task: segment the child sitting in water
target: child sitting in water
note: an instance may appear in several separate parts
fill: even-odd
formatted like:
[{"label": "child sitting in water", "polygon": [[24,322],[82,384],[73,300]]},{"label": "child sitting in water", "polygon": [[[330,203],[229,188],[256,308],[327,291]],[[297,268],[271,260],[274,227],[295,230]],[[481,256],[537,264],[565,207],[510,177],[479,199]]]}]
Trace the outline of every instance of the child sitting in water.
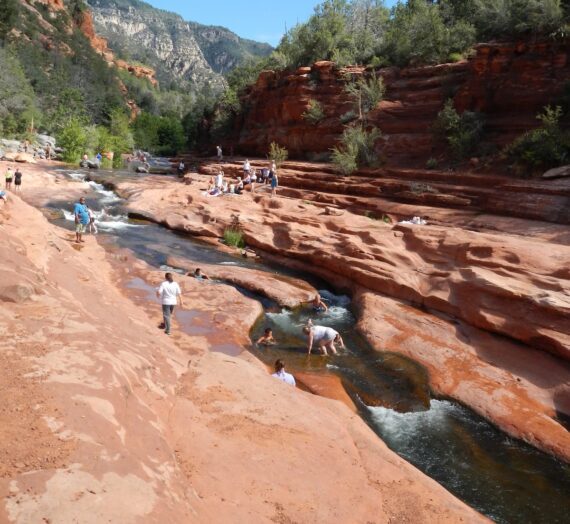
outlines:
[{"label": "child sitting in water", "polygon": [[257,340],[256,344],[259,345],[273,345],[277,343],[273,336],[272,329],[268,327],[264,330],[264,334]]}]

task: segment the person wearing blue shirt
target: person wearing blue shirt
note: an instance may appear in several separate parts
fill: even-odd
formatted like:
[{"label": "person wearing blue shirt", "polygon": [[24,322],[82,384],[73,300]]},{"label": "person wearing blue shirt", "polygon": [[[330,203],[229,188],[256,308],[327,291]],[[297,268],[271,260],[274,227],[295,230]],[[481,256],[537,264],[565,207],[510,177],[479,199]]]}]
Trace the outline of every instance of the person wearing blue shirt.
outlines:
[{"label": "person wearing blue shirt", "polygon": [[84,242],[82,236],[85,231],[86,227],[90,220],[88,209],[85,203],[85,198],[81,197],[78,203],[75,204],[74,209],[75,228],[76,234],[76,243]]}]

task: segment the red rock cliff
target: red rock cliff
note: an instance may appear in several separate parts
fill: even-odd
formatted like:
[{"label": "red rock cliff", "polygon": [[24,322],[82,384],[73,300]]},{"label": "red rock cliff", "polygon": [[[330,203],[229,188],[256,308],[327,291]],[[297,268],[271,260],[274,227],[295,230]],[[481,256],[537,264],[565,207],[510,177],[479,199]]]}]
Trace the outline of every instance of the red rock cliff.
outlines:
[{"label": "red rock cliff", "polygon": [[[536,115],[542,107],[555,101],[570,78],[568,62],[569,41],[557,42],[480,44],[473,59],[463,62],[416,68],[386,68],[379,71],[386,84],[385,100],[369,116],[370,123],[380,128],[384,136],[380,149],[388,162],[402,164],[422,163],[436,151],[430,127],[447,98],[452,97],[458,110],[478,110],[485,113],[489,140],[500,146],[536,124]],[[244,115],[238,125],[234,142],[242,153],[264,155],[270,142],[276,141],[287,148],[294,157],[310,157],[325,153],[335,144],[344,126],[339,118],[353,107],[345,92],[343,76],[348,72],[355,76],[367,74],[362,68],[336,69],[332,62],[317,62],[311,67],[303,67],[292,73],[264,71],[243,98]],[[326,116],[317,126],[302,118],[310,99],[319,100]]]}]

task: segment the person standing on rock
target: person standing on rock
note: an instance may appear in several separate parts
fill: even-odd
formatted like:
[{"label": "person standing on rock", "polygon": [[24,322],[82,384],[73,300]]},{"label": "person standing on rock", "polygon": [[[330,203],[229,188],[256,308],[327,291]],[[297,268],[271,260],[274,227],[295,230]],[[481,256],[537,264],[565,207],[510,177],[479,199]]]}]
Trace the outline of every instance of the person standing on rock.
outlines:
[{"label": "person standing on rock", "polygon": [[311,323],[303,328],[303,332],[308,336],[308,354],[310,355],[314,344],[316,343],[324,356],[328,355],[327,349],[336,355],[337,351],[334,343],[337,342],[344,348],[344,343],[342,338],[338,332],[332,328],[323,326],[315,326]]},{"label": "person standing on rock", "polygon": [[171,333],[171,317],[174,311],[175,306],[179,303],[180,307],[183,307],[182,296],[180,286],[173,279],[172,273],[168,272],[165,275],[165,280],[156,291],[157,297],[161,299],[165,334],[170,335]]},{"label": "person standing on rock", "polygon": [[22,173],[18,167],[14,175],[14,183],[15,189],[14,187],[15,192],[19,192],[21,189],[22,177]]},{"label": "person standing on rock", "polygon": [[276,192],[279,184],[278,180],[278,176],[276,171],[275,171],[271,179],[271,197],[276,196]]},{"label": "person standing on rock", "polygon": [[76,243],[84,242],[82,236],[85,231],[86,227],[89,223],[90,219],[88,209],[85,203],[85,198],[81,197],[78,203],[75,204],[74,209],[74,214],[76,237]]},{"label": "person standing on rock", "polygon": [[8,167],[8,168],[5,175],[5,186],[6,190],[11,190],[11,187],[14,173],[11,167]]},{"label": "person standing on rock", "polygon": [[292,386],[297,386],[294,377],[290,374],[285,372],[285,363],[280,359],[275,362],[275,373],[272,374],[272,376]]}]

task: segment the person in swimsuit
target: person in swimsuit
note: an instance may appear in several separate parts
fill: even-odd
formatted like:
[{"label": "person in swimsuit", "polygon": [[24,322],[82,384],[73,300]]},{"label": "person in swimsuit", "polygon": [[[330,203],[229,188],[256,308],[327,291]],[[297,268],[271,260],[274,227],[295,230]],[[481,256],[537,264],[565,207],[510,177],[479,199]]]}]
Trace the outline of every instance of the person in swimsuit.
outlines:
[{"label": "person in swimsuit", "polygon": [[329,354],[326,350],[330,350],[333,354],[338,354],[334,343],[337,342],[344,348],[344,343],[342,338],[338,332],[330,327],[320,326],[316,326],[309,323],[303,328],[303,332],[308,336],[308,354],[310,355],[314,344],[316,344],[325,356]]},{"label": "person in swimsuit", "polygon": [[86,233],[97,234],[98,232],[97,227],[95,223],[95,216],[93,211],[90,207],[86,205],[89,217],[89,222],[86,227]]},{"label": "person in swimsuit", "polygon": [[312,305],[314,311],[317,312],[324,312],[328,311],[328,307],[324,302],[321,297],[320,294],[317,293],[313,300],[310,302]]},{"label": "person in swimsuit", "polygon": [[264,329],[264,334],[257,340],[256,344],[259,345],[273,345],[277,343],[273,336],[272,329],[268,327]]},{"label": "person in swimsuit", "polygon": [[18,168],[15,173],[14,176],[14,181],[15,191],[18,192],[21,190],[22,176],[23,176],[22,172]]}]

